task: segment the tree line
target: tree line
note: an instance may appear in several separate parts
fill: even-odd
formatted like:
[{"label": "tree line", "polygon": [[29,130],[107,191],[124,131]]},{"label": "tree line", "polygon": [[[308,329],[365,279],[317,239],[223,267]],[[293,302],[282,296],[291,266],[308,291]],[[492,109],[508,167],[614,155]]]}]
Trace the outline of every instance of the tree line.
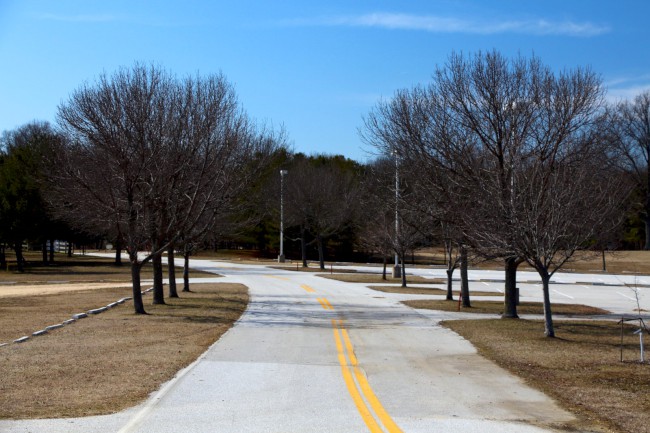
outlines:
[{"label": "tree line", "polygon": [[[448,277],[448,298],[452,299],[451,280],[455,268],[465,277],[470,260],[502,259],[506,276],[504,317],[516,317],[516,270],[524,261],[537,270],[543,283],[547,336],[554,336],[548,287],[551,276],[581,248],[614,246],[634,229],[645,236],[645,249],[650,249],[650,182],[647,169],[650,152],[650,92],[629,101],[608,104],[601,78],[587,67],[555,73],[536,57],[508,59],[495,51],[473,55],[451,54],[446,64],[436,68],[429,83],[396,91],[393,97],[380,101],[365,117],[359,134],[378,156],[366,165],[339,156],[307,155],[291,151],[286,134],[256,123],[243,109],[230,82],[221,74],[180,78],[156,66],[137,64],[78,87],[59,107],[56,126],[35,122],[3,134],[0,161],[0,235],[3,261],[5,245],[14,249],[18,258],[24,240],[48,244],[45,240],[81,236],[107,239],[128,256],[132,271],[135,312],[145,313],[140,293],[140,271],[144,263],[152,262],[154,269],[154,303],[164,303],[162,255],[166,252],[170,264],[178,251],[187,259],[197,247],[228,239],[257,245],[277,254],[280,194],[284,203],[285,239],[305,267],[313,250],[322,269],[327,258],[350,257],[361,251],[385,260],[396,254],[402,267],[408,253],[422,246],[444,246]],[[169,296],[177,296],[173,266],[169,266]],[[466,276],[461,287],[463,304],[471,305]],[[280,170],[287,170],[282,192]]]}]

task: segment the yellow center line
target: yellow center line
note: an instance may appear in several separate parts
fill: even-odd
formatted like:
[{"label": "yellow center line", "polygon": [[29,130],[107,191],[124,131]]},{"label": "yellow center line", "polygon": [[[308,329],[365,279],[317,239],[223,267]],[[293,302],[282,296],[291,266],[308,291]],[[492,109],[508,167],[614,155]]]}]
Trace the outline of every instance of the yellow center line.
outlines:
[{"label": "yellow center line", "polygon": [[336,321],[332,319],[333,328],[337,351],[338,359],[341,366],[344,381],[353,400],[364,422],[372,433],[383,433],[383,431],[370,412],[357,388],[351,373],[348,367],[343,346]]},{"label": "yellow center line", "polygon": [[334,308],[329,302],[326,298],[317,298],[317,300],[321,305],[324,309],[328,309],[333,310]]},{"label": "yellow center line", "polygon": [[[380,428],[360,394],[352,376],[350,370],[354,371],[354,376],[363,395],[376,415],[389,433],[404,433],[395,423],[379,401],[359,366],[348,332],[343,326],[342,321],[332,319],[332,325],[334,328],[335,337],[339,361],[343,370],[343,376],[349,391],[362,417],[372,432],[375,432],[374,428]],[[339,333],[342,335],[345,346],[344,352]],[[345,355],[346,351],[351,364],[347,364]],[[371,417],[371,421],[365,417],[366,412]]]},{"label": "yellow center line", "polygon": [[366,377],[358,366],[358,362],[351,342],[347,330],[341,327],[341,331],[355,375],[363,393],[370,404],[373,410],[385,427],[392,433],[403,433],[403,431],[397,426],[374,393]]},{"label": "yellow center line", "polygon": [[300,286],[306,291],[312,293],[316,292],[316,290],[311,287],[307,285],[304,284]]}]

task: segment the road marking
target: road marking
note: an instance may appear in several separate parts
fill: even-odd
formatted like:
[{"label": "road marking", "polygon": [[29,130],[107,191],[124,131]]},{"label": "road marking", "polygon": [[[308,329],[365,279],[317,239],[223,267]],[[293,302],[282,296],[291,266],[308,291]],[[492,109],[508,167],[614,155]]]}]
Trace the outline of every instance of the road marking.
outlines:
[{"label": "road marking", "polygon": [[575,299],[575,298],[571,296],[558,291],[554,289],[552,290],[553,292],[570,299]]},{"label": "road marking", "polygon": [[636,301],[637,299],[619,292],[615,292],[618,294],[626,298],[631,300]]},{"label": "road marking", "polygon": [[[383,407],[373,391],[365,376],[358,365],[358,361],[354,353],[354,349],[347,330],[343,326],[341,320],[332,319],[332,323],[339,362],[340,362],[345,383],[352,398],[361,416],[371,432],[384,432],[372,413],[372,411],[389,433],[403,433]],[[346,355],[350,360],[349,365],[346,358]],[[345,345],[342,345],[341,336]],[[354,377],[351,375],[354,371]]]},{"label": "road marking", "polygon": [[317,300],[321,305],[324,309],[328,309],[333,310],[334,308],[329,302],[326,298],[317,298]]},{"label": "road marking", "polygon": [[307,285],[304,284],[300,286],[306,291],[312,293],[317,292],[313,288]]},{"label": "road marking", "polygon": [[265,277],[270,278],[278,279],[284,281],[289,281],[291,280],[287,278],[274,275],[264,275]]}]

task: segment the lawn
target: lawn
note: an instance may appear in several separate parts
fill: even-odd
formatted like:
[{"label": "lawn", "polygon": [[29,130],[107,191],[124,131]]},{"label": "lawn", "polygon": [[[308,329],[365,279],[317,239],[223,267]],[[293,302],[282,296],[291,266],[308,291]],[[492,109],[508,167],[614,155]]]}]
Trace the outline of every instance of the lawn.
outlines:
[{"label": "lawn", "polygon": [[634,327],[625,327],[623,349],[624,362],[620,361],[621,327],[614,321],[555,321],[556,338],[550,339],[543,336],[543,323],[539,321],[487,319],[480,320],[446,321],[444,325],[457,332],[477,347],[479,353],[524,379],[527,383],[551,396],[580,418],[584,427],[588,428],[595,424],[609,431],[646,433],[650,432],[650,365],[639,363],[639,337],[632,334]]},{"label": "lawn", "polygon": [[[191,293],[182,293],[179,299],[167,299],[167,305],[145,305],[149,315],[134,315],[131,303],[126,303],[97,315],[93,315],[22,343],[13,343],[0,348],[0,418],[70,417],[112,413],[139,403],[182,368],[191,363],[225,332],[240,317],[248,302],[247,287],[235,284],[194,284]],[[73,314],[103,306],[129,295],[130,288],[84,291],[25,297],[0,297],[0,342],[17,338],[70,318]]]}]

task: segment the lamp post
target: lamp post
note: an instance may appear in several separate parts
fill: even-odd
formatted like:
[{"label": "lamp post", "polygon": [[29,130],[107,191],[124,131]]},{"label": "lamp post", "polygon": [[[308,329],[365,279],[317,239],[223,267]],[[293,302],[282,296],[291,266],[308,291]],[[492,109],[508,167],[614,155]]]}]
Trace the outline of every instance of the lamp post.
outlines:
[{"label": "lamp post", "polygon": [[283,205],[284,176],[288,175],[288,170],[280,170],[281,182],[280,218],[280,252],[278,258],[278,263],[285,263],[285,258],[283,246],[284,228]]},{"label": "lamp post", "polygon": [[[399,189],[399,161],[398,157],[397,150],[394,150],[395,162],[395,241],[398,246],[400,242],[399,237],[399,196],[400,198]],[[396,250],[395,257],[395,262],[392,274],[393,278],[401,278],[401,267],[399,263],[399,256]]]}]

